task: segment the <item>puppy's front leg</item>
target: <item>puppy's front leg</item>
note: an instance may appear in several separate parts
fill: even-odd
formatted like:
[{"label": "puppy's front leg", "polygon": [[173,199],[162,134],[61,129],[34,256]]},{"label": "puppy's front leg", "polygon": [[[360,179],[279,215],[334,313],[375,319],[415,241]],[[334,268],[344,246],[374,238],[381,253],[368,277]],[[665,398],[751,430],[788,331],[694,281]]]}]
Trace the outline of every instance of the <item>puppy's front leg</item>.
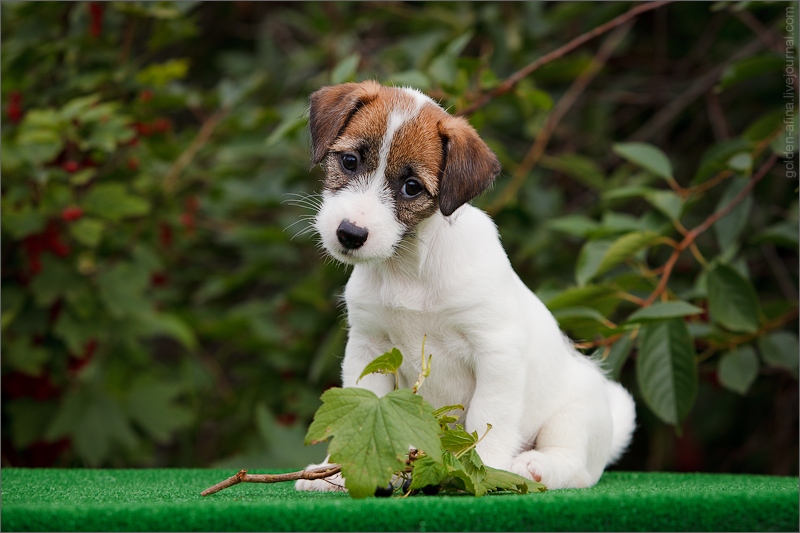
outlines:
[{"label": "puppy's front leg", "polygon": [[379,374],[375,373],[364,376],[360,381],[358,379],[365,367],[377,357],[392,349],[387,341],[381,341],[351,328],[349,335],[342,367],[342,375],[343,387],[357,387],[369,390],[381,397],[395,389],[394,375],[386,374]]},{"label": "puppy's front leg", "polygon": [[466,429],[470,432],[477,431],[480,437],[487,431],[487,424],[491,424],[492,428],[478,444],[477,451],[485,464],[494,468],[508,470],[514,458],[522,448],[521,420],[522,416],[521,399],[524,395],[525,373],[519,367],[519,363],[514,364],[508,351],[503,353],[481,353],[476,362],[476,388],[469,407],[466,420]]},{"label": "puppy's front leg", "polygon": [[[345,355],[342,367],[343,387],[360,387],[371,391],[380,397],[384,396],[394,389],[394,377],[390,375],[376,374],[369,374],[356,383],[367,364],[387,350],[381,342],[359,333],[351,329],[345,351]],[[331,491],[344,490],[344,480],[340,473],[326,479],[314,480],[298,480],[295,484],[296,490],[307,491]],[[328,465],[329,455],[321,465],[314,464],[308,465],[307,469]]]}]

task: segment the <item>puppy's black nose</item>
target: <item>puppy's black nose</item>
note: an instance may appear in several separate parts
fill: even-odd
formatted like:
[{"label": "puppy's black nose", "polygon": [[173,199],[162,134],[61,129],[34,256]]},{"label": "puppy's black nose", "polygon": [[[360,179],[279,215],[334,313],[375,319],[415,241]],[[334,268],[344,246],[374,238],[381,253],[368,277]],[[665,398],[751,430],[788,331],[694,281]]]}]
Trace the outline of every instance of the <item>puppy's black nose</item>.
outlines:
[{"label": "puppy's black nose", "polygon": [[361,247],[367,239],[368,235],[368,231],[366,228],[362,228],[345,219],[341,223],[336,232],[338,239],[343,246],[348,249],[356,249]]}]

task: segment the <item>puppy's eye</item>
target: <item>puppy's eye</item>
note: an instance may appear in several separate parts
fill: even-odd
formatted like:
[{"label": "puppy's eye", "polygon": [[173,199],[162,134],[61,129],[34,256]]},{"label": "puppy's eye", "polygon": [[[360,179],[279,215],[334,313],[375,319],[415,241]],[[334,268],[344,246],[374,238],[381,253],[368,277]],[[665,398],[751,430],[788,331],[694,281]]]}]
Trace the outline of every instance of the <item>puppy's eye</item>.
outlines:
[{"label": "puppy's eye", "polygon": [[341,161],[342,167],[346,170],[351,172],[355,171],[358,165],[358,158],[353,154],[349,153],[341,154]]},{"label": "puppy's eye", "polygon": [[418,180],[411,178],[406,181],[403,185],[401,191],[403,195],[407,198],[413,198],[419,195],[425,189],[422,185]]}]

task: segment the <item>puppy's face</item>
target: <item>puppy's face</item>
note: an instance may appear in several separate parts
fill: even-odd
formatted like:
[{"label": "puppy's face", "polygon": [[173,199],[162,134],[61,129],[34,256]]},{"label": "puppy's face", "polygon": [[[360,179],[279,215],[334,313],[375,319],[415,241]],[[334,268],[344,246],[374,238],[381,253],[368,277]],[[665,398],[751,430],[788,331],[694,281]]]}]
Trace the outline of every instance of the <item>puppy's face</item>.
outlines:
[{"label": "puppy's face", "polygon": [[412,233],[419,222],[439,211],[446,217],[487,187],[501,170],[497,158],[464,120],[448,114],[429,98],[416,90],[383,87],[374,81],[326,87],[311,95],[310,120],[313,164],[322,163],[325,173],[322,206],[316,217],[315,226],[327,251],[338,260],[352,264],[386,259],[395,254],[402,240]]}]

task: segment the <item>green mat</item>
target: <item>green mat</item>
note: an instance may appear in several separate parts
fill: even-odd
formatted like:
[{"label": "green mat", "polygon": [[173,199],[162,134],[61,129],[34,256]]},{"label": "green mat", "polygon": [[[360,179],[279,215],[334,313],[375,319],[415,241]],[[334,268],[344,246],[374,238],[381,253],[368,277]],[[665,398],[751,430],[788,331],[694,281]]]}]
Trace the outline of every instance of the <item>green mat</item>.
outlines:
[{"label": "green mat", "polygon": [[363,531],[761,531],[798,531],[798,478],[733,475],[608,472],[593,489],[554,491],[528,495],[500,494],[477,498],[466,495],[415,496],[407,498],[373,498],[357,501],[339,493],[295,493],[292,484],[242,484],[207,497],[200,497],[200,491],[231,475],[234,471],[177,469],[112,470],[2,469],[2,530],[7,531]]}]

